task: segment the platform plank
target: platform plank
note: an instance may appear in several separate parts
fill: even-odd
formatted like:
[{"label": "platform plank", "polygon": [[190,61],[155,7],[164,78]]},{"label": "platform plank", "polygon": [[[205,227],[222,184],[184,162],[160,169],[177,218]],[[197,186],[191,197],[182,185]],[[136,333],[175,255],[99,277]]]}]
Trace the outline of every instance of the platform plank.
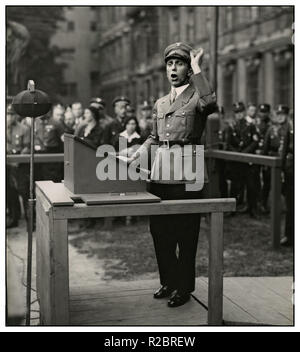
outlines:
[{"label": "platform plank", "polygon": [[53,206],[70,206],[74,205],[74,201],[71,199],[72,193],[65,187],[63,183],[55,183],[52,181],[37,181],[36,185],[46,197]]},{"label": "platform plank", "polygon": [[85,296],[83,300],[81,296],[77,296],[77,299],[71,298],[70,309],[71,325],[145,325],[157,325],[187,325],[191,326],[206,325],[207,319],[207,311],[197,302],[193,298],[184,306],[173,309],[167,308],[167,299],[159,300],[153,299],[153,289],[146,289],[144,290],[108,293],[106,295],[102,293],[97,299],[94,294],[90,297]]},{"label": "platform plank", "polygon": [[[117,282],[100,286],[84,287],[71,287],[70,309],[71,325],[130,326],[165,326],[169,325],[188,326],[200,326],[207,325],[207,313],[208,291],[208,278],[201,277],[196,279],[196,288],[193,294],[194,298],[187,304],[174,310],[166,307],[167,299],[159,300],[153,300],[153,292],[159,285],[159,280],[146,280],[123,282]],[[239,278],[224,278],[224,325],[293,325],[293,306],[290,297],[292,290],[292,277],[264,278],[254,278],[243,277]]]}]

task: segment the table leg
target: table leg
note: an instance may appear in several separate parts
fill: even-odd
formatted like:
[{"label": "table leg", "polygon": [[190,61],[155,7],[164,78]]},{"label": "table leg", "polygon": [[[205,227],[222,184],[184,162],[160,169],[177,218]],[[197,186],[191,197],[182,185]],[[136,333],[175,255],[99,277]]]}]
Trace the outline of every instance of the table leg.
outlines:
[{"label": "table leg", "polygon": [[52,208],[45,212],[39,199],[37,199],[37,288],[40,305],[41,325],[69,325],[69,280],[68,257],[68,247],[67,220],[57,220],[53,218]]},{"label": "table leg", "polygon": [[221,212],[211,213],[211,229],[209,249],[209,280],[208,303],[208,325],[222,325],[223,321],[223,213]]}]

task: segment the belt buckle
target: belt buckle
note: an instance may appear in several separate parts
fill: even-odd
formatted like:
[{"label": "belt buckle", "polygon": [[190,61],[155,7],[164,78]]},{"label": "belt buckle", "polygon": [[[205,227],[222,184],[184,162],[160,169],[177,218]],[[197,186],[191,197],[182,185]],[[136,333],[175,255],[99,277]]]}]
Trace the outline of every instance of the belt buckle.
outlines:
[{"label": "belt buckle", "polygon": [[163,140],[162,143],[163,143],[163,147],[167,148],[168,150],[170,148],[169,141],[170,140]]}]

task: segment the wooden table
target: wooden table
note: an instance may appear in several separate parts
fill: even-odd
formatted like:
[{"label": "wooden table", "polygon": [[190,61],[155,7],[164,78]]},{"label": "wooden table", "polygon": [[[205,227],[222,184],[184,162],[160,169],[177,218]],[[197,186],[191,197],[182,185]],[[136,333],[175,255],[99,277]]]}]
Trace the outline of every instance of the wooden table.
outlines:
[{"label": "wooden table", "polygon": [[36,234],[37,255],[37,293],[40,305],[41,325],[69,325],[69,271],[68,248],[68,220],[73,219],[130,216],[141,216],[186,213],[211,213],[211,229],[209,245],[209,277],[208,300],[208,325],[222,325],[223,317],[223,212],[235,211],[235,199],[215,199],[177,200],[163,201],[156,203],[123,204],[105,205],[88,205],[74,202],[70,197],[70,193],[62,183],[54,183],[50,181],[41,181],[36,183],[36,201],[37,225]]}]

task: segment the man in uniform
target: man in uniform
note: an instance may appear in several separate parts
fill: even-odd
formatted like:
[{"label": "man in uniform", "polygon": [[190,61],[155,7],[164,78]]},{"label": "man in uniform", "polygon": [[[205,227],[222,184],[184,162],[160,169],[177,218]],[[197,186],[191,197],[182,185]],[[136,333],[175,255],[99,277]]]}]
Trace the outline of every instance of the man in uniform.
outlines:
[{"label": "man in uniform", "polygon": [[[247,114],[243,116],[238,116],[239,120],[237,121],[235,126],[229,134],[227,144],[228,150],[244,153],[254,153],[257,148],[259,140],[259,136],[254,123],[254,119],[256,114],[256,106],[249,102],[247,110]],[[259,187],[259,171],[255,165],[244,163],[238,163],[238,169],[236,175],[236,182],[240,182],[239,187],[241,191],[244,185],[240,183],[245,182],[247,189],[247,199],[248,211],[251,217],[258,218],[258,211],[257,207]]]},{"label": "man in uniform", "polygon": [[[259,105],[258,112],[255,123],[256,125],[257,131],[259,135],[259,144],[256,153],[260,155],[263,153],[265,136],[267,131],[271,124],[270,117],[271,109],[270,105],[265,103]],[[262,166],[260,169],[262,170],[262,174],[263,184],[260,197],[261,209],[262,213],[269,213],[268,204],[268,198],[270,190],[271,182],[271,171],[270,167],[266,166]]]},{"label": "man in uniform", "polygon": [[283,162],[284,181],[284,185],[283,189],[286,200],[286,221],[285,236],[282,241],[282,245],[286,246],[293,245],[294,241],[294,183],[293,144],[293,130],[287,120],[289,112],[289,108],[284,105],[279,105],[277,108],[275,113],[272,117],[273,124],[269,127],[265,137],[264,148],[264,155],[281,157]]},{"label": "man in uniform", "polygon": [[[7,204],[9,219],[6,226],[9,228],[18,226],[18,222],[20,215],[20,205],[18,195],[19,193],[21,195],[22,199],[26,222],[28,218],[29,181],[29,165],[27,164],[14,165],[8,164],[6,177],[7,187]],[[8,105],[7,110],[7,154],[22,154],[29,153],[30,143],[30,132],[29,128],[17,121],[18,116],[14,111],[11,105]]]},{"label": "man in uniform", "polygon": [[[36,125],[35,148],[36,152],[41,153],[63,153],[63,144],[62,137],[64,133],[64,125],[60,122],[55,120],[47,114],[41,117],[36,119]],[[61,182],[63,175],[62,166],[58,163],[46,163],[41,165],[40,169],[41,175],[37,176],[41,179],[46,180],[51,180],[54,182]]]},{"label": "man in uniform", "polygon": [[[239,138],[237,134],[237,123],[245,118],[245,113],[246,109],[243,102],[235,102],[232,109],[233,115],[231,119],[229,119],[228,123],[224,131],[224,146],[225,150],[238,152],[240,147],[240,142]],[[226,170],[225,174],[227,179],[231,180],[230,193],[230,197],[236,198],[238,207],[240,207],[243,205],[244,195],[244,188],[245,184],[244,180],[242,176],[243,168],[243,164],[238,162],[229,161],[226,164]]]},{"label": "man in uniform", "polygon": [[153,122],[152,117],[152,106],[146,101],[145,100],[141,108],[141,114],[138,121],[139,121],[139,125],[141,132],[141,139],[143,143],[147,138],[148,138],[152,131]]},{"label": "man in uniform", "polygon": [[[192,145],[199,144],[206,124],[207,117],[215,108],[215,96],[201,70],[201,63],[203,56],[203,48],[195,52],[189,45],[182,43],[176,43],[168,46],[165,50],[164,54],[167,76],[171,86],[171,92],[157,101],[153,110],[153,132],[137,152],[130,158],[133,160],[144,155],[145,151],[149,151],[152,145],[159,145],[152,169],[153,171],[157,162],[159,166],[159,151],[166,153],[174,145],[181,148],[188,144]],[[154,294],[154,298],[158,299],[171,296],[168,302],[168,307],[177,307],[186,303],[195,287],[195,261],[200,225],[200,214],[180,214],[178,215],[170,215],[150,216],[150,230],[153,238],[160,276],[161,286]],[[201,197],[201,191],[187,191],[183,179],[176,182],[151,178],[150,191],[162,199],[188,199]],[[173,166],[170,158],[170,165],[166,166],[172,170]],[[163,167],[162,162],[159,167]],[[178,257],[176,252],[178,247]]]},{"label": "man in uniform", "polygon": [[106,113],[106,104],[105,100],[99,97],[95,97],[90,100],[90,106],[96,107],[98,110],[104,114],[105,118],[100,120],[101,123],[103,123],[101,127],[105,128],[105,127],[113,121],[113,118]]},{"label": "man in uniform", "polygon": [[115,115],[115,117],[112,122],[107,125],[104,131],[104,144],[106,144],[115,145],[117,141],[119,134],[120,133],[124,130],[125,126],[124,125],[124,120],[126,116],[127,108],[127,107],[130,103],[129,99],[123,96],[118,96],[113,100],[113,104]]}]

